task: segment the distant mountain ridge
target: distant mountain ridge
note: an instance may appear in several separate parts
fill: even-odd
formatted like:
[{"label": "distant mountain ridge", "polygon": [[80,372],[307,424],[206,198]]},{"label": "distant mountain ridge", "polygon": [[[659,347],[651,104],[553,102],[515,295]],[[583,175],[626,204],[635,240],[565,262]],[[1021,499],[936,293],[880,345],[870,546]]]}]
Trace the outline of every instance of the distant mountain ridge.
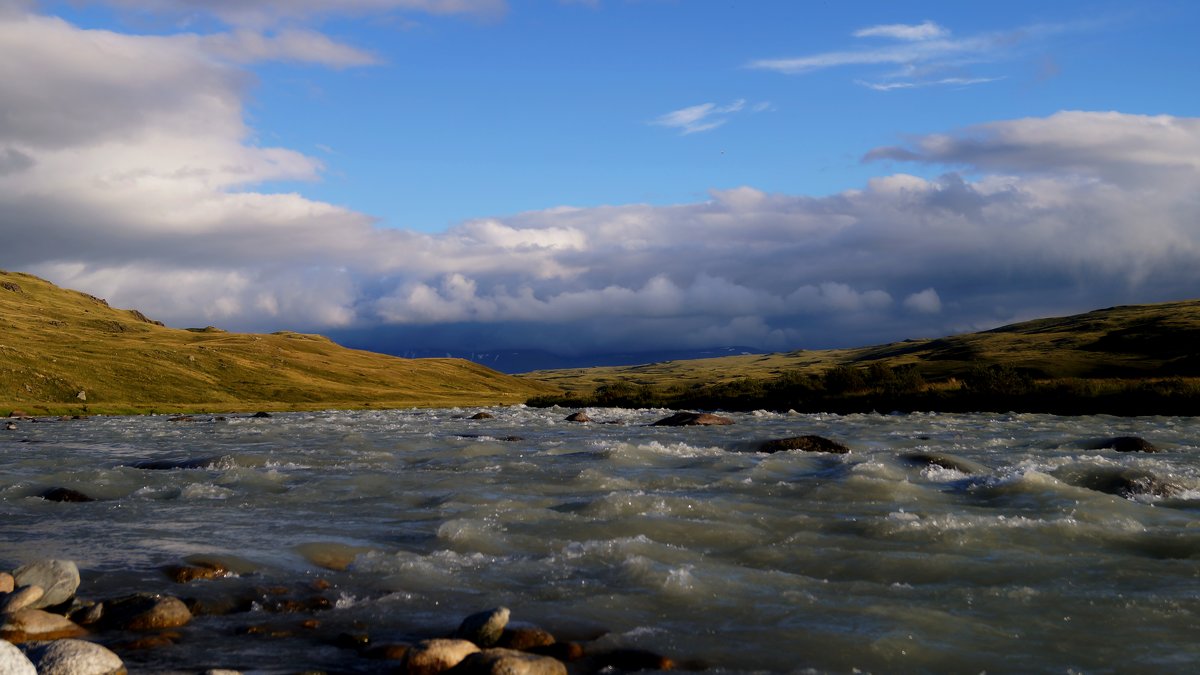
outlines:
[{"label": "distant mountain ridge", "polygon": [[552,388],[527,380],[519,380],[463,359],[406,359],[345,348],[322,336],[285,332],[269,334],[237,334],[214,328],[184,330],[165,327],[135,310],[114,309],[100,298],[61,288],[29,274],[0,271],[0,410],[19,410],[35,414],[53,411],[125,412],[205,410],[219,411],[514,404]]}]

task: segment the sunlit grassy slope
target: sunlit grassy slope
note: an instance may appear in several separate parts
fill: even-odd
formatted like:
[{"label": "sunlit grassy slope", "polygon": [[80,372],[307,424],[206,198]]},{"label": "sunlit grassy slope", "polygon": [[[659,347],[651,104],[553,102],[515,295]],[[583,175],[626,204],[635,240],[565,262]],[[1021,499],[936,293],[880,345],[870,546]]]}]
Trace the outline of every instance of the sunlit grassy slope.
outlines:
[{"label": "sunlit grassy slope", "polygon": [[60,288],[34,276],[0,271],[0,415],[16,408],[32,414],[70,412],[225,411],[472,405],[515,403],[553,389],[536,381],[517,379],[461,359],[405,359],[344,348],[321,336],[295,333],[235,334],[212,328],[186,330],[163,327],[135,311],[110,308],[102,299]]},{"label": "sunlit grassy slope", "polygon": [[710,385],[744,379],[770,379],[791,371],[818,373],[838,365],[863,367],[877,362],[893,367],[914,364],[926,380],[934,381],[963,376],[975,367],[999,364],[1021,369],[1040,379],[1073,378],[1151,378],[1200,376],[1200,299],[1158,304],[1115,307],[1073,316],[1029,321],[987,331],[935,339],[914,340],[862,348],[738,356],[621,367],[542,371],[523,374],[524,378],[552,385],[570,392],[590,392],[599,386],[619,382],[656,387]]}]

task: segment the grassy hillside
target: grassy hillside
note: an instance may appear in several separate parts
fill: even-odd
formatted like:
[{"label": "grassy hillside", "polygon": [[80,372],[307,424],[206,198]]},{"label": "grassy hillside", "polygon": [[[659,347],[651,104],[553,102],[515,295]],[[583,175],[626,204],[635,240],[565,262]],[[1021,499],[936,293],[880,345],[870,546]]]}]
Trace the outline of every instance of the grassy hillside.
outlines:
[{"label": "grassy hillside", "polygon": [[462,359],[405,359],[343,348],[321,336],[284,332],[266,335],[234,334],[213,328],[184,330],[167,328],[135,311],[110,308],[104,300],[56,286],[34,276],[0,271],[0,414],[16,408],[32,414],[71,412],[218,411],[469,405],[516,403],[553,388],[533,380],[518,380]]},{"label": "grassy hillside", "polygon": [[641,366],[533,372],[522,377],[561,388],[575,399],[549,397],[540,401],[593,403],[638,400],[677,407],[789,407],[832,410],[883,409],[1017,409],[1074,412],[1152,412],[1167,398],[1174,414],[1200,414],[1200,325],[1200,300],[1148,305],[1115,307],[1068,317],[1023,322],[983,332],[852,349],[795,352],[649,364]]}]

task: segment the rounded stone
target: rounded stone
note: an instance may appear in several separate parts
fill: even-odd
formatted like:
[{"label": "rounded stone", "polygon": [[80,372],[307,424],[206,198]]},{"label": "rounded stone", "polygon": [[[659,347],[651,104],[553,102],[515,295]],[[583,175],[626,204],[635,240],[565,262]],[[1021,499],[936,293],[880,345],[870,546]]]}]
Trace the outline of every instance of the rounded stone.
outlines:
[{"label": "rounded stone", "polygon": [[44,596],[44,589],[40,586],[34,585],[20,587],[9,593],[0,599],[0,614],[7,614],[31,607]]},{"label": "rounded stone", "polygon": [[526,651],[555,644],[556,640],[554,636],[542,629],[529,627],[505,629],[502,634],[497,646],[504,648],[522,651]]},{"label": "rounded stone", "polygon": [[65,617],[38,609],[24,609],[3,616],[3,623],[0,623],[0,638],[15,643],[79,637],[87,631]]},{"label": "rounded stone", "polygon": [[566,416],[565,421],[571,422],[582,423],[593,422],[592,418],[582,411],[578,411]]},{"label": "rounded stone", "polygon": [[149,630],[179,627],[191,622],[192,614],[184,602],[177,598],[169,596],[152,594],[137,594],[106,602],[103,617],[104,624],[128,630]]},{"label": "rounded stone", "polygon": [[45,592],[42,598],[31,607],[36,609],[55,606],[65,602],[74,596],[80,582],[79,571],[74,562],[66,560],[43,560],[20,567],[12,572],[17,586],[41,586]]},{"label": "rounded stone", "polygon": [[478,647],[470,641],[453,639],[432,639],[420,642],[406,653],[401,670],[409,675],[436,675],[457,666],[468,656],[479,651]]},{"label": "rounded stone", "polygon": [[16,588],[15,580],[12,575],[6,572],[0,572],[0,593],[10,593]]},{"label": "rounded stone", "polygon": [[493,648],[469,655],[461,664],[457,670],[471,675],[567,675],[566,665],[554,658],[509,649]]},{"label": "rounded stone", "polygon": [[0,675],[38,675],[37,669],[21,650],[8,641],[0,640]]},{"label": "rounded stone", "polygon": [[510,614],[510,609],[503,607],[500,607],[470,615],[463,620],[456,632],[455,637],[468,640],[482,647],[488,647],[494,645],[499,641],[508,622]]},{"label": "rounded stone", "polygon": [[98,644],[82,640],[72,639],[65,639],[38,646],[30,651],[30,659],[36,666],[40,675],[112,675],[123,674],[127,671],[120,657],[110,650]]}]

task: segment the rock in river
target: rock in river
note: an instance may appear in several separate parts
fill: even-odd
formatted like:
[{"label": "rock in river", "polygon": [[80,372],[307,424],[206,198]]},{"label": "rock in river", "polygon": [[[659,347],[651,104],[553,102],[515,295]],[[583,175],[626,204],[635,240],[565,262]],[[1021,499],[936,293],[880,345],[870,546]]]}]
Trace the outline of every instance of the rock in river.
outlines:
[{"label": "rock in river", "polygon": [[406,652],[401,671],[410,675],[436,675],[456,666],[471,654],[480,651],[475,644],[467,640],[445,639],[432,639],[420,642]]},{"label": "rock in river", "polygon": [[578,411],[568,415],[564,420],[570,422],[582,423],[593,422],[592,418],[582,411]]},{"label": "rock in river", "polygon": [[1159,452],[1158,448],[1148,441],[1142,438],[1134,436],[1119,436],[1096,442],[1089,445],[1089,449],[1110,449],[1119,452],[1139,452],[1152,453]]},{"label": "rock in river", "polygon": [[781,451],[796,450],[807,452],[819,452],[845,454],[850,452],[850,448],[838,442],[816,435],[801,436],[765,441],[758,446],[758,452],[773,453]]},{"label": "rock in river", "polygon": [[718,425],[729,425],[734,423],[732,419],[708,413],[680,412],[654,422],[651,426],[677,426]]},{"label": "rock in river", "polygon": [[564,664],[556,659],[509,649],[493,648],[471,654],[465,658],[456,670],[469,675],[567,675],[567,670]]},{"label": "rock in river", "polygon": [[190,622],[193,616],[187,606],[180,599],[169,596],[154,594],[136,594],[105,602],[102,620],[105,625],[127,630],[148,630],[180,627]]},{"label": "rock in river", "polygon": [[948,454],[940,453],[914,451],[902,454],[901,459],[913,464],[928,466],[937,466],[944,469],[953,470],[966,474],[985,474],[991,471],[988,467],[973,461]]},{"label": "rock in river", "polygon": [[470,615],[464,619],[455,633],[455,637],[470,641],[482,647],[486,647],[494,645],[498,642],[509,620],[510,609],[503,607],[493,609]]}]

